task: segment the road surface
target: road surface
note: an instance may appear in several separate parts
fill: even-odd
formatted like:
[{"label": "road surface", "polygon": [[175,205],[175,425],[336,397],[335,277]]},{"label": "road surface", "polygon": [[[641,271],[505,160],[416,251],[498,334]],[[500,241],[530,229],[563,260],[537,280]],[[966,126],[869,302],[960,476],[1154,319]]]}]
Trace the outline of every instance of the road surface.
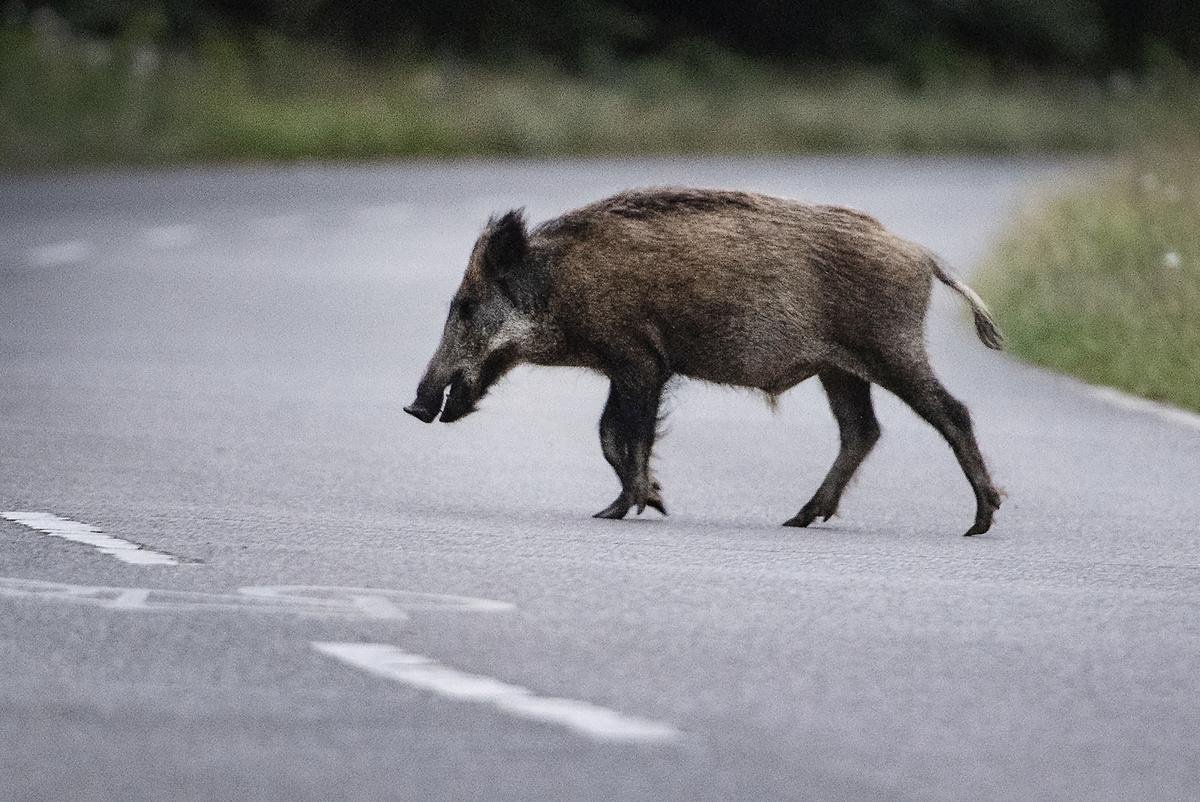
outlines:
[{"label": "road surface", "polygon": [[1200,772],[1200,430],[1127,407],[979,345],[955,296],[937,286],[929,333],[935,368],[973,411],[983,449],[1008,496],[990,535],[965,539],[974,500],[946,444],[893,397],[875,394],[885,435],[831,522],[804,531],[779,527],[815,490],[836,452],[836,428],[815,382],[793,390],[775,415],[752,393],[679,385],[656,466],[672,516],[610,522],[590,519],[618,490],[595,436],[606,383],[579,370],[519,369],[461,424],[425,426],[404,415],[477,232],[490,212],[524,205],[535,221],[626,186],[669,183],[735,187],[861,207],[968,271],[1028,193],[1071,179],[1061,166],[1025,161],[828,160],[517,163],[205,170],[4,179],[0,183],[0,512],[0,720],[0,796],[9,799],[911,799],[1196,799]]}]

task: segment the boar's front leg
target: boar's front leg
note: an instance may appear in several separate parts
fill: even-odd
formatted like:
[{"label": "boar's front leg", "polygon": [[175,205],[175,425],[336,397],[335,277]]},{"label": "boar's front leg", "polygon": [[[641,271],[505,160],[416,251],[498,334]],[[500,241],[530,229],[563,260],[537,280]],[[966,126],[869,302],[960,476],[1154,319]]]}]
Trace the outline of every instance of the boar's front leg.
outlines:
[{"label": "boar's front leg", "polygon": [[632,506],[641,514],[647,505],[666,515],[660,487],[650,474],[649,462],[656,432],[658,411],[662,389],[662,382],[638,381],[631,382],[614,379],[600,422],[600,438],[603,454],[621,481],[622,491],[615,501],[603,510],[595,514],[595,518],[622,519]]}]

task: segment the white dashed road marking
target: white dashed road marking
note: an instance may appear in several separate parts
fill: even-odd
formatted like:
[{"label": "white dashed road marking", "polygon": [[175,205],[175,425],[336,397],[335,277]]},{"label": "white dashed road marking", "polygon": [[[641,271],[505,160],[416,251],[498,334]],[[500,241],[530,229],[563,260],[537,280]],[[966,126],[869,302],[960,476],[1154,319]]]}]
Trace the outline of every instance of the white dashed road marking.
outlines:
[{"label": "white dashed road marking", "polygon": [[51,267],[80,262],[87,258],[91,252],[91,247],[88,242],[81,240],[71,240],[31,249],[28,254],[29,261],[40,267]]},{"label": "white dashed road marking", "polygon": [[367,643],[312,642],[313,649],[377,676],[456,700],[484,704],[509,714],[544,723],[558,725],[599,740],[638,743],[665,743],[680,739],[681,733],[669,724],[630,716],[591,703],[562,698],[538,696],[526,688],[481,675],[469,674],[441,665],[429,658],[404,652],[388,644]]},{"label": "white dashed road marking", "polygon": [[142,565],[178,565],[185,561],[172,555],[154,550],[138,544],[105,534],[95,527],[47,512],[23,511],[0,512],[0,517],[27,527],[43,534],[90,546],[100,552],[127,563]]}]

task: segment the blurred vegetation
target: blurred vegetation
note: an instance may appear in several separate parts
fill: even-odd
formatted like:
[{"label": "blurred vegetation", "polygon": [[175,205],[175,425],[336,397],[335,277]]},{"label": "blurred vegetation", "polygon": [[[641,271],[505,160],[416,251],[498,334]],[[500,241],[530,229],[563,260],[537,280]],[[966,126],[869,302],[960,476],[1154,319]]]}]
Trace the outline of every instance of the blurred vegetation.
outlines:
[{"label": "blurred vegetation", "polygon": [[1104,77],[1115,71],[1140,72],[1151,49],[1166,49],[1193,66],[1200,64],[1200,6],[1190,0],[844,0],[690,0],[686,3],[653,0],[232,0],[8,0],[12,9],[52,9],[78,31],[111,39],[129,29],[131,21],[152,17],[165,42],[194,44],[217,30],[229,35],[266,31],[293,39],[330,43],[355,53],[448,55],[474,62],[510,62],[531,56],[546,59],[560,69],[579,71],[609,60],[628,60],[668,53],[681,42],[698,39],[751,59],[799,69],[815,63],[869,66],[919,82],[930,60],[944,62],[946,55],[964,54],[1001,74],[1027,68]]},{"label": "blurred vegetation", "polygon": [[1200,142],[1153,151],[1119,170],[1097,186],[1077,188],[1031,209],[1004,237],[981,275],[981,290],[997,316],[1015,352],[1040,364],[1078,376],[1091,383],[1110,386],[1200,412]]},{"label": "blurred vegetation", "polygon": [[15,170],[82,164],[172,163],[215,160],[334,159],[474,155],[545,156],[682,153],[917,152],[1001,152],[1113,150],[1137,143],[1149,131],[1200,126],[1200,83],[1173,49],[1154,50],[1140,72],[1099,79],[1083,74],[1025,72],[1004,78],[984,58],[953,50],[916,48],[904,68],[893,72],[856,63],[797,66],[750,58],[701,40],[681,39],[660,52],[617,58],[595,51],[573,67],[526,49],[519,58],[471,60],[426,49],[362,56],[321,41],[286,36],[266,28],[239,29],[235,34],[205,27],[182,37],[160,9],[127,14],[110,34],[81,33],[55,13],[12,7],[0,29],[0,166]]}]

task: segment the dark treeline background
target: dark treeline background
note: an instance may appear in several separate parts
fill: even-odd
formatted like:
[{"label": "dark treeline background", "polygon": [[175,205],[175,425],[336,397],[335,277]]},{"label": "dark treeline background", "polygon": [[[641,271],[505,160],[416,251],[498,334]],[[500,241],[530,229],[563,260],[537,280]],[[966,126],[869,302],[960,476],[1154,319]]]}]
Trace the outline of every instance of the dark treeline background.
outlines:
[{"label": "dark treeline background", "polygon": [[567,70],[586,71],[612,60],[676,52],[698,42],[709,42],[745,56],[794,67],[822,63],[873,65],[916,77],[928,71],[931,58],[974,62],[995,74],[1028,69],[1100,76],[1117,71],[1139,72],[1168,52],[1194,66],[1200,63],[1200,3],[1195,0],[791,0],[694,0],[674,3],[645,0],[247,0],[31,0],[24,8],[51,7],[78,30],[114,36],[140,21],[152,20],[157,34],[184,45],[215,29],[232,36],[266,30],[296,39],[318,39],[365,57],[403,53],[449,55],[478,61],[503,62],[533,56],[550,59]]}]

